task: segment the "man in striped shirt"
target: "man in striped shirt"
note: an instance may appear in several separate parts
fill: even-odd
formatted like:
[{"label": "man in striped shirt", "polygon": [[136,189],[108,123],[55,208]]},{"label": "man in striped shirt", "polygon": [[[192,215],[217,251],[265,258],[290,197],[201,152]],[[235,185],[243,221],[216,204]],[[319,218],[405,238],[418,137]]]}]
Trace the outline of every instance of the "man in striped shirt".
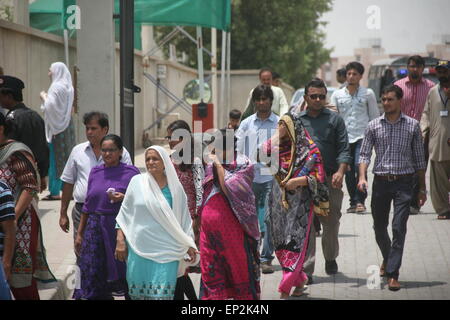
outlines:
[{"label": "man in striped shirt", "polygon": [[[427,96],[430,90],[435,84],[431,81],[423,77],[423,73],[425,66],[425,60],[419,55],[408,57],[407,64],[408,76],[395,82],[394,84],[400,87],[403,91],[403,97],[401,100],[401,111],[408,116],[415,119],[420,122],[426,101]],[[420,209],[416,199],[419,191],[418,177],[415,175],[414,184],[414,195],[413,200],[410,205],[411,207],[411,214],[419,214]]]},{"label": "man in striped shirt", "polygon": [[[382,90],[382,101],[385,113],[380,117],[369,123],[361,148],[359,163],[360,176],[358,186],[361,191],[367,190],[368,186],[366,172],[371,158],[372,148],[375,148],[376,156],[373,170],[374,176],[371,206],[376,240],[383,256],[383,263],[380,269],[380,275],[388,277],[388,285],[390,290],[395,291],[401,289],[398,280],[406,234],[408,218],[410,214],[410,203],[413,197],[413,184],[414,174],[418,173],[420,190],[418,197],[419,206],[423,206],[426,200],[425,173],[426,166],[423,143],[419,122],[407,116],[401,112],[401,101],[403,94],[402,89],[395,85],[390,85]],[[394,205],[394,213],[392,223],[393,238],[392,243],[387,230],[389,223],[389,214],[392,200]]]},{"label": "man in striped shirt", "polygon": [[[15,245],[15,235],[16,231],[15,222],[15,208],[13,195],[8,185],[2,181],[0,181],[0,258],[0,262],[3,266],[4,271],[7,279],[11,274],[12,261]],[[9,293],[7,288],[1,286],[6,284],[0,283],[0,294],[5,292]]]}]

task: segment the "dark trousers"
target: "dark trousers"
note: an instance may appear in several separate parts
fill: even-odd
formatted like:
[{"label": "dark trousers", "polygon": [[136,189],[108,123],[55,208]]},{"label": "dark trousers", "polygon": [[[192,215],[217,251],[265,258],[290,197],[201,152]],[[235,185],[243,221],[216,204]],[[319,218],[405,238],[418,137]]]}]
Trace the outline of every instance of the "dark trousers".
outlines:
[{"label": "dark trousers", "polygon": [[[376,241],[382,253],[383,258],[386,265],[386,275],[390,278],[398,279],[401,264],[407,229],[407,223],[410,212],[410,205],[413,194],[413,176],[409,176],[393,181],[382,180],[376,177],[374,179],[371,205]],[[393,239],[391,240],[388,233],[389,215],[392,200],[394,209],[392,224]]]},{"label": "dark trousers", "polygon": [[174,296],[174,300],[184,300],[185,293],[188,300],[198,300],[196,294],[193,284],[189,276],[185,275],[178,278],[177,279],[176,287]]},{"label": "dark trousers", "polygon": [[363,141],[362,139],[350,144],[350,151],[352,158],[352,162],[350,166],[350,170],[346,172],[345,176],[345,180],[347,188],[350,198],[350,205],[355,206],[359,203],[364,205],[365,201],[367,197],[367,193],[359,191],[357,188],[357,184],[359,179],[359,164],[358,166],[360,150]]},{"label": "dark trousers", "polygon": [[418,201],[418,196],[420,191],[419,178],[418,174],[415,174],[413,180],[413,193],[411,201],[410,206],[416,208],[416,209],[420,209],[420,207]]}]

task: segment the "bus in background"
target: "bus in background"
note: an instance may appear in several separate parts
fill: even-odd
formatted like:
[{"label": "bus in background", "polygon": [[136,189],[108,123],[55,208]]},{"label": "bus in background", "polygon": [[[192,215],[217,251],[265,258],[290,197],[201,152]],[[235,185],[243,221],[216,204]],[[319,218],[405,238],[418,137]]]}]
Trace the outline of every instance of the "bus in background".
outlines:
[{"label": "bus in background", "polygon": [[[408,75],[407,64],[408,56],[388,59],[377,60],[369,69],[368,81],[368,85],[375,93],[378,103],[380,103],[382,89],[386,86],[394,82],[407,76]],[[435,66],[440,59],[429,57],[424,57],[425,63],[425,68],[423,74],[424,77],[436,83],[438,82],[434,66]]]}]

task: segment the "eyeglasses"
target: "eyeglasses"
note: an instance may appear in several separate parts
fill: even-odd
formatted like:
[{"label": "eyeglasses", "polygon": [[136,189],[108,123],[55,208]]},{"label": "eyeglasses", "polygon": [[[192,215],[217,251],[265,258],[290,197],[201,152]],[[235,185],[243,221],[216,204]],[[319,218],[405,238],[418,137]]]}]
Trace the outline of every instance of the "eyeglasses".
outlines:
[{"label": "eyeglasses", "polygon": [[101,149],[101,152],[104,153],[113,153],[119,150],[116,148],[110,148],[108,149]]},{"label": "eyeglasses", "polygon": [[320,100],[324,100],[326,99],[326,95],[322,94],[312,94],[308,96],[310,97],[309,98],[313,100],[317,100],[319,98]]}]

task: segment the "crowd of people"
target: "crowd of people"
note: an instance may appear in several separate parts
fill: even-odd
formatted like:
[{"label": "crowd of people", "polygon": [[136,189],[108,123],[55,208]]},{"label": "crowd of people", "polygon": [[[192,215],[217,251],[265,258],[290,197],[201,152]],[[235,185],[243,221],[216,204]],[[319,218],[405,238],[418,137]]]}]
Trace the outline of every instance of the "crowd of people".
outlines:
[{"label": "crowd of people", "polygon": [[[281,266],[282,278],[278,288],[281,299],[304,294],[305,289],[314,282],[316,238],[320,233],[326,273],[332,275],[338,272],[339,243],[338,239],[345,181],[351,199],[347,213],[365,214],[368,188],[367,170],[375,150],[371,204],[375,238],[383,257],[379,275],[387,277],[388,288],[394,292],[400,289],[399,277],[409,215],[419,213],[427,198],[425,173],[430,160],[430,197],[439,220],[450,220],[450,120],[448,102],[450,98],[450,61],[440,61],[436,67],[439,82],[435,84],[423,77],[424,59],[414,55],[407,60],[408,76],[383,88],[381,96],[383,111],[381,115],[373,90],[360,85],[365,69],[359,62],[352,62],[338,72],[342,85],[327,102],[327,87],[321,79],[314,78],[306,85],[301,105],[289,108],[283,92],[273,80],[272,70],[264,68],[259,75],[261,83],[251,91],[243,113],[237,109],[230,111],[228,127],[217,131],[208,141],[201,141],[201,154],[194,153],[196,141],[187,122],[178,119],[167,127],[167,141],[171,151],[157,145],[145,149],[145,170],[142,174],[134,165],[120,137],[109,133],[109,120],[105,113],[94,111],[83,116],[87,141],[76,145],[72,120],[74,93],[70,72],[63,63],[53,63],[48,71],[52,81],[49,91],[41,93],[43,117],[23,104],[22,92],[26,84],[16,77],[0,75],[0,105],[8,111],[0,115],[0,299],[39,300],[37,281],[48,282],[56,281],[47,264],[39,217],[37,195],[46,189],[48,176],[50,194],[43,199],[61,201],[59,225],[64,233],[73,230],[74,249],[80,271],[80,287],[75,290],[73,298],[79,300],[109,300],[122,295],[126,300],[182,299],[224,300],[229,299],[256,300],[261,298],[260,273],[267,274],[275,272],[272,262],[276,257]],[[189,273],[199,273],[201,278],[198,298]],[[388,232],[390,207],[394,207],[391,239]],[[68,211],[72,198],[74,202],[70,223]]]}]

